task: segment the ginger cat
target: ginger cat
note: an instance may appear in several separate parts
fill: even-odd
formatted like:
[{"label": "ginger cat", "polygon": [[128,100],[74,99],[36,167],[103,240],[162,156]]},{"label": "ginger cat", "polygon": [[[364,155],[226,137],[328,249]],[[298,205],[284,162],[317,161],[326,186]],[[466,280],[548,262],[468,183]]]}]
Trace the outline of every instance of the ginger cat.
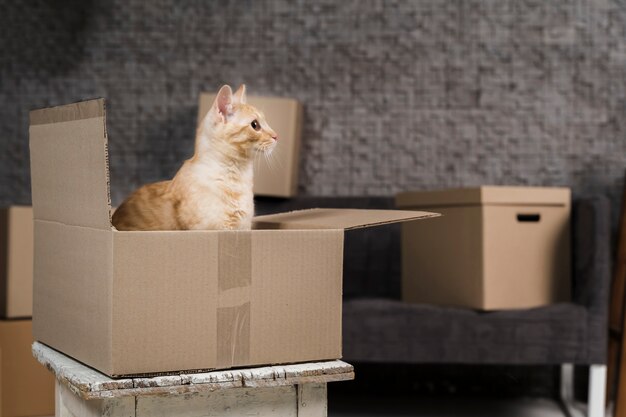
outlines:
[{"label": "ginger cat", "polygon": [[277,135],[268,124],[260,111],[246,103],[245,85],[241,86],[234,95],[229,85],[224,85],[219,91],[211,108],[202,121],[196,133],[195,155],[184,163],[172,180],[144,185],[128,197],[113,215],[113,225],[119,230],[197,230],[218,229],[243,230],[251,228],[251,220],[254,214],[252,157],[255,152],[271,153],[277,142]]}]

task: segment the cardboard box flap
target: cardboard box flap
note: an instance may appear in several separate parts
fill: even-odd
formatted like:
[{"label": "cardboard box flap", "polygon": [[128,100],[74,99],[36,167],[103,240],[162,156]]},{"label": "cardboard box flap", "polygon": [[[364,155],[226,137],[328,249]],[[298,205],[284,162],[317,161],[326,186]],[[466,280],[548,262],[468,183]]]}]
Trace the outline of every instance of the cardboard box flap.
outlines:
[{"label": "cardboard box flap", "polygon": [[348,230],[414,220],[440,216],[436,213],[413,211],[385,210],[347,209],[316,208],[254,217],[253,222],[255,229],[341,229]]},{"label": "cardboard box flap", "polygon": [[546,206],[569,206],[571,197],[569,188],[545,187],[486,186],[481,187],[427,191],[406,192],[400,193],[396,196],[396,207],[403,208],[437,207],[454,206],[485,205],[523,205]]},{"label": "cardboard box flap", "polygon": [[31,167],[32,199],[35,219],[59,222],[64,224],[82,226],[110,230],[110,204],[105,102],[103,98],[61,106],[36,110],[30,112],[30,145]]}]

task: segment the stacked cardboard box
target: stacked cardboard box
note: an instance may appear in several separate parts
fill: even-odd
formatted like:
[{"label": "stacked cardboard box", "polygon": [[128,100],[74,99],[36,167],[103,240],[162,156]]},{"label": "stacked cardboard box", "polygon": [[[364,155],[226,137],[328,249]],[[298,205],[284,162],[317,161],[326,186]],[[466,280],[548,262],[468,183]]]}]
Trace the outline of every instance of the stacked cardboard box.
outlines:
[{"label": "stacked cardboard box", "polygon": [[546,304],[570,301],[570,190],[565,188],[484,186],[476,188],[401,193],[397,197],[397,206],[404,209],[431,210],[441,213],[442,217],[429,222],[415,222],[403,225],[403,270],[402,291],[403,299],[408,302],[442,304],[490,310],[539,307]]},{"label": "stacked cardboard box", "polygon": [[99,99],[31,112],[30,123],[31,175],[35,225],[34,306],[34,336],[40,341],[111,376],[116,376],[336,359],[341,357],[341,319],[343,244],[344,230],[433,217],[432,213],[412,211],[315,209],[254,218],[254,231],[185,231],[141,232],[117,231],[111,224],[105,100]]},{"label": "stacked cardboard box", "polygon": [[0,391],[0,417],[37,416],[54,415],[54,383],[53,376],[33,358],[31,351],[32,338],[32,322],[30,318],[32,314],[33,250],[33,213],[30,207],[13,207],[0,209]]}]

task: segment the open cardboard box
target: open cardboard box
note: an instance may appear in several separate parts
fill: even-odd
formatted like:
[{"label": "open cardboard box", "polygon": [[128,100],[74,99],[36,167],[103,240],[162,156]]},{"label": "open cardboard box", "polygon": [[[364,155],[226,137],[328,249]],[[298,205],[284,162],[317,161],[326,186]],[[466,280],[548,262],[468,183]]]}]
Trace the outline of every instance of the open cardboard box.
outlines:
[{"label": "open cardboard box", "polygon": [[38,340],[112,376],[131,375],[332,359],[341,358],[341,318],[343,243],[344,230],[437,216],[431,212],[319,209],[257,217],[252,231],[194,231],[132,232],[115,230],[111,223],[105,104],[103,99],[89,101],[31,112],[30,138],[32,189],[35,224],[34,302],[34,336]]}]

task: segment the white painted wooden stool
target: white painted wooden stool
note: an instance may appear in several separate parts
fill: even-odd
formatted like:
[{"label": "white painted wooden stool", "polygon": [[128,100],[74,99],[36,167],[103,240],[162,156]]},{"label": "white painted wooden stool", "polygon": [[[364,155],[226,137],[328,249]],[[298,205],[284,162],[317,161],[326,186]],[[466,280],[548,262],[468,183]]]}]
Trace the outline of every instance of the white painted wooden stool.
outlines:
[{"label": "white painted wooden stool", "polygon": [[353,379],[354,371],[352,366],[340,360],[266,367],[153,377],[112,379],[36,341],[32,348],[34,356],[56,376],[56,417],[163,417],[178,416],[182,417],[241,416],[322,417],[327,415],[327,383]]}]

